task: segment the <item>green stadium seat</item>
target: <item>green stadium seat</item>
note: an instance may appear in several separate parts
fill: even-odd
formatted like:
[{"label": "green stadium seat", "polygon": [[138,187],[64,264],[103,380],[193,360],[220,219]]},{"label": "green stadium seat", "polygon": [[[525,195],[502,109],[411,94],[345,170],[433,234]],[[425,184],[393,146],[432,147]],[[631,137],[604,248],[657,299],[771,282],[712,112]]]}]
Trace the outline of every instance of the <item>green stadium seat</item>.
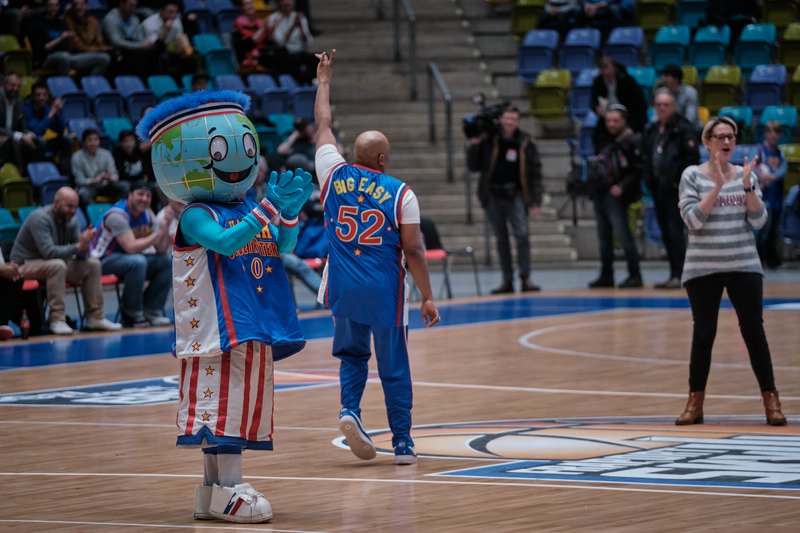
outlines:
[{"label": "green stadium seat", "polygon": [[739,98],[742,77],[741,70],[738,66],[720,65],[710,67],[700,91],[700,100],[701,104],[708,108],[712,115],[717,114],[723,107],[735,105]]},{"label": "green stadium seat", "polygon": [[571,84],[571,75],[568,70],[560,69],[548,69],[540,72],[534,84],[529,89],[530,112],[532,116],[542,123],[550,124],[559,122],[568,116],[567,105],[569,92]]},{"label": "green stadium seat", "polygon": [[639,26],[645,31],[645,36],[649,41],[655,35],[659,28],[672,24],[674,19],[674,14],[675,0],[637,0],[635,10],[635,25]]}]

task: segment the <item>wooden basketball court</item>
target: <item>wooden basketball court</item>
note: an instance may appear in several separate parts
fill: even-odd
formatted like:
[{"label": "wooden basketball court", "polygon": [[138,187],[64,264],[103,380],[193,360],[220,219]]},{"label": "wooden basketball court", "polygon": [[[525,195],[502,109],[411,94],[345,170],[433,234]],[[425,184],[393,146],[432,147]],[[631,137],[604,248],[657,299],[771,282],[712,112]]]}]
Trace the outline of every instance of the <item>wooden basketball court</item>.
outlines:
[{"label": "wooden basketball court", "polygon": [[741,531],[794,530],[800,522],[800,290],[797,284],[768,285],[765,323],[788,427],[766,426],[758,390],[731,308],[722,309],[708,390],[705,425],[679,428],[672,423],[685,404],[691,319],[683,291],[568,291],[525,297],[458,300],[441,304],[442,327],[410,330],[415,391],[414,434],[420,458],[415,466],[394,466],[380,384],[371,379],[364,400],[363,422],[382,452],[372,462],[356,459],[341,441],[337,423],[339,404],[336,361],[331,357],[326,312],[304,313],[303,326],[314,332],[305,351],[277,364],[275,431],[275,452],[245,452],[245,479],[269,498],[275,516],[271,524],[243,525],[193,520],[194,485],[201,482],[202,462],[199,451],[175,449],[175,406],[168,377],[177,376],[177,362],[167,353],[169,330],[111,336],[83,334],[67,340],[53,338],[0,345],[0,418],[4,437],[0,441],[0,530],[29,532],[186,531],[437,531]]}]

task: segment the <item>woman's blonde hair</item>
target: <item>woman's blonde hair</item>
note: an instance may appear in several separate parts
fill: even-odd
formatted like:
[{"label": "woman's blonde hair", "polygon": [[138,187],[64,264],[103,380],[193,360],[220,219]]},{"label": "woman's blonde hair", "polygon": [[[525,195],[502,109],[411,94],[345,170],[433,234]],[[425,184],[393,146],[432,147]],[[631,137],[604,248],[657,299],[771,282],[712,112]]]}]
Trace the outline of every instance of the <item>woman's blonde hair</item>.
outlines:
[{"label": "woman's blonde hair", "polygon": [[738,127],[735,121],[729,117],[721,116],[712,116],[706,123],[702,132],[702,140],[710,140],[713,134],[713,129],[720,124],[726,124],[732,127],[735,136],[738,134]]}]

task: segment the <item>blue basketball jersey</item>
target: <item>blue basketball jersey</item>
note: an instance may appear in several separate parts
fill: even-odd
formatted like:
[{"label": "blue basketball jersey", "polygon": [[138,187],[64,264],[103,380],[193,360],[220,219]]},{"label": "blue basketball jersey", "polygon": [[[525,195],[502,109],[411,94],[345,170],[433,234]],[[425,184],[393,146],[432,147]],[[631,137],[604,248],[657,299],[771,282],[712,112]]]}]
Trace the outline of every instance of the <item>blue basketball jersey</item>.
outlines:
[{"label": "blue basketball jersey", "polygon": [[401,327],[407,323],[407,295],[406,272],[400,237],[401,212],[403,196],[410,190],[406,184],[395,178],[364,167],[342,164],[335,169],[322,192],[326,222],[326,231],[329,241],[329,257],[326,288],[324,299],[326,306],[331,308],[335,317],[347,318],[363,324],[385,327]]},{"label": "blue basketball jersey", "polygon": [[[175,353],[179,357],[192,357],[204,355],[216,355],[248,341],[260,341],[273,347],[273,359],[277,360],[290,356],[303,348],[305,342],[298,320],[291,292],[273,233],[266,227],[245,246],[230,256],[224,256],[198,245],[186,246],[178,229],[173,254],[173,285],[176,337]],[[209,211],[221,226],[228,227],[240,222],[256,205],[247,199],[236,203],[192,203]]]},{"label": "blue basketball jersey", "polygon": [[142,212],[138,217],[134,217],[128,208],[127,199],[123,198],[116,203],[105,212],[95,225],[97,231],[90,244],[89,248],[91,257],[102,259],[117,251],[124,252],[109,228],[105,227],[105,219],[111,214],[117,213],[122,215],[127,219],[135,238],[147,237],[152,232],[153,218],[152,210],[148,209]]}]

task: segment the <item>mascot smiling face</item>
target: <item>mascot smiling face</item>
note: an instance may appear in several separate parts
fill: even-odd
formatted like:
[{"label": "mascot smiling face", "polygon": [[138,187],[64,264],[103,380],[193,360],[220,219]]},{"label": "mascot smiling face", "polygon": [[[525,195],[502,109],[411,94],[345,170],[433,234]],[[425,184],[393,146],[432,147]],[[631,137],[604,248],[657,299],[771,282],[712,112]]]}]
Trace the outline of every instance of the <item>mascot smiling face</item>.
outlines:
[{"label": "mascot smiling face", "polygon": [[255,128],[245,114],[250,101],[246,95],[232,91],[206,91],[189,94],[166,101],[147,113],[136,127],[139,137],[152,143],[152,160],[155,177],[162,191],[171,199],[186,203],[197,201],[230,202],[241,198],[254,183],[258,171],[259,143]]}]

